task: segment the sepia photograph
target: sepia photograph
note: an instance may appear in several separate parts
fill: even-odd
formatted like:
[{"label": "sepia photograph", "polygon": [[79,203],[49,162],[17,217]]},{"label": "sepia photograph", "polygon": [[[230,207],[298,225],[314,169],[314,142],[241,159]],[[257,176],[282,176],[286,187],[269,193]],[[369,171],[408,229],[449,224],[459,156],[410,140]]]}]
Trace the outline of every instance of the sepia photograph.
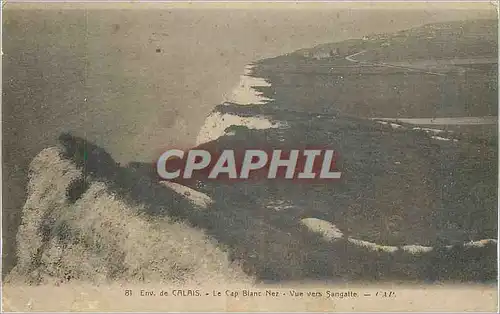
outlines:
[{"label": "sepia photograph", "polygon": [[2,1],[2,158],[2,311],[9,312],[218,312],[435,312],[498,312],[498,3],[493,1],[457,2],[394,2],[342,1],[318,2],[97,2],[53,3]]}]

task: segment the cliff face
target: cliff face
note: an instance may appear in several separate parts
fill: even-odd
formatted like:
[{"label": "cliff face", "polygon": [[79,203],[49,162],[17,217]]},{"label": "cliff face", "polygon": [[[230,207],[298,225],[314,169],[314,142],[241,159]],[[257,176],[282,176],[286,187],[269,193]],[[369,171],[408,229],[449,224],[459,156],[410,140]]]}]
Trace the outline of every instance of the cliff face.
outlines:
[{"label": "cliff face", "polygon": [[[254,90],[267,99],[265,103],[246,104],[226,103],[217,107],[209,117],[205,132],[213,125],[225,125],[224,131],[203,145],[223,149],[264,146],[291,149],[311,145],[328,145],[338,151],[340,158],[338,165],[343,174],[341,182],[311,185],[288,182],[258,184],[240,183],[230,185],[206,181],[201,190],[210,195],[225,195],[225,202],[241,205],[245,202],[257,213],[274,222],[287,219],[289,225],[307,219],[318,219],[331,225],[320,229],[339,230],[347,236],[374,244],[379,250],[395,251],[407,245],[422,249],[446,247],[483,239],[495,239],[497,232],[497,109],[497,28],[495,20],[474,20],[474,21],[433,24],[393,34],[368,35],[364,38],[323,45],[256,62],[250,75],[267,82],[268,86],[254,86]],[[428,278],[448,276],[430,267],[419,275]],[[455,276],[467,277],[467,270],[461,269]],[[492,263],[487,274],[485,278],[495,273]]]},{"label": "cliff face", "polygon": [[[9,280],[33,283],[72,281],[138,281],[174,283],[275,281],[316,279],[349,280],[489,281],[496,279],[497,155],[496,137],[479,129],[461,129],[448,125],[425,127],[393,121],[371,120],[375,118],[475,116],[496,114],[495,84],[488,84],[496,72],[491,62],[454,65],[429,69],[421,64],[395,64],[392,58],[374,59],[372,51],[383,54],[389,41],[393,55],[423,37],[427,32],[418,29],[411,32],[332,44],[339,55],[318,60],[304,58],[304,54],[294,53],[256,63],[243,77],[257,76],[260,87],[244,86],[245,93],[259,92],[258,96],[234,98],[249,100],[242,103],[227,102],[215,108],[199,136],[199,146],[210,150],[260,148],[297,149],[304,146],[327,145],[340,153],[337,165],[343,176],[340,181],[315,184],[283,180],[254,182],[225,182],[205,180],[176,184],[159,182],[153,171],[155,165],[139,162],[124,166],[115,161],[107,151],[85,139],[66,134],[60,137],[60,147],[43,150],[31,163],[28,200],[23,208],[23,221],[17,237],[19,261]],[[483,46],[481,60],[491,59],[491,21],[478,21],[465,25],[423,27],[434,31],[443,29],[457,36],[445,49],[466,55],[468,44]],[[430,60],[444,59],[432,46],[430,42],[426,51]],[[449,101],[457,89],[462,103]],[[476,60],[480,57],[472,52],[469,60]],[[482,100],[471,105],[470,99]]]},{"label": "cliff face", "polygon": [[[237,265],[231,265],[228,254],[201,230],[164,215],[158,215],[153,219],[145,214],[145,203],[130,202],[104,178],[105,172],[87,171],[79,167],[78,159],[68,158],[59,147],[44,149],[31,163],[27,201],[22,212],[22,225],[17,236],[19,261],[9,276],[8,283],[59,284],[75,281],[96,284],[115,282],[152,283],[197,285],[208,282],[252,282]],[[86,165],[100,163],[97,168],[118,170],[103,158],[95,159],[96,155],[87,158]],[[172,202],[181,198],[168,189],[163,189]],[[168,204],[164,204],[156,209],[170,211]],[[184,209],[189,211],[190,204],[186,202]]]}]

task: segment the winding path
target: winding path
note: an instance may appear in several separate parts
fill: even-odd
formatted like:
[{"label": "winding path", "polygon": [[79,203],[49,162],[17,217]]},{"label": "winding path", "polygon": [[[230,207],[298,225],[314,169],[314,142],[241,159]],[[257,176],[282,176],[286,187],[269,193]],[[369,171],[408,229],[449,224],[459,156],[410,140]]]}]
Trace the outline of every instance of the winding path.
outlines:
[{"label": "winding path", "polygon": [[362,51],[355,53],[345,57],[346,60],[351,62],[356,63],[372,66],[379,66],[391,68],[396,68],[403,69],[408,71],[417,72],[433,75],[441,76],[445,76],[445,74],[441,73],[427,71],[415,68],[405,66],[395,65],[393,64],[372,62],[362,61],[352,58],[359,55],[360,55],[368,51],[366,50],[362,50]]}]

